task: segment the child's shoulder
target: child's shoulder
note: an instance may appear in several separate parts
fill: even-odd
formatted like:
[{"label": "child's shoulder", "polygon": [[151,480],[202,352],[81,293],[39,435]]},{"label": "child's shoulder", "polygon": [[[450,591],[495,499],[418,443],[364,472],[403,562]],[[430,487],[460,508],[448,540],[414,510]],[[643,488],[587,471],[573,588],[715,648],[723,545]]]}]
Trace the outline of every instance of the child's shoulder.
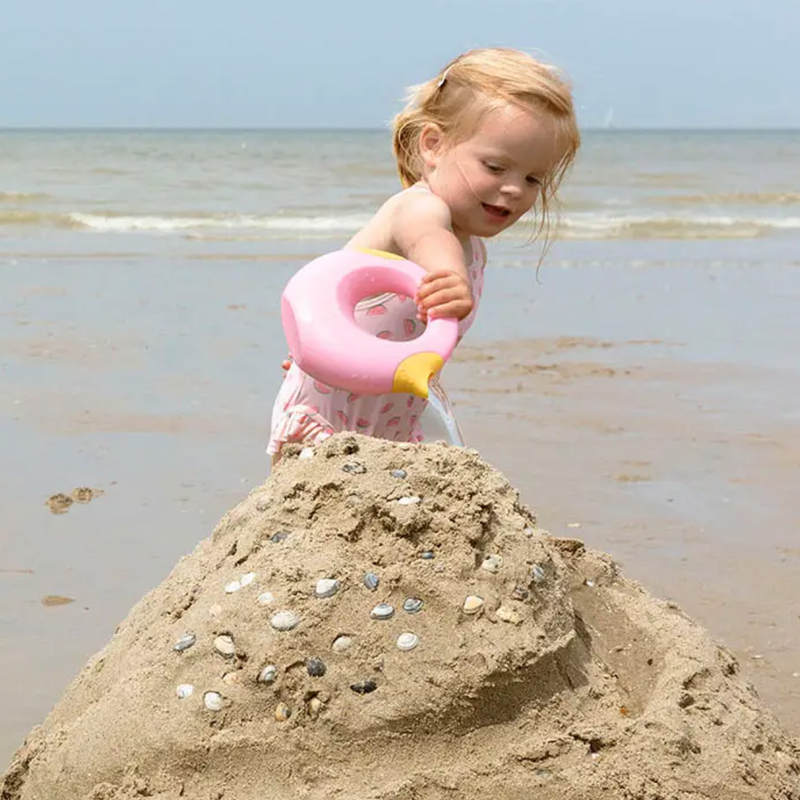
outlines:
[{"label": "child's shoulder", "polygon": [[421,224],[427,227],[431,225],[451,229],[452,225],[451,212],[446,202],[432,192],[423,184],[416,184],[392,196],[387,204],[391,203],[390,213],[392,221],[395,227],[403,229],[415,228]]},{"label": "child's shoulder", "polygon": [[367,225],[349,242],[348,247],[356,248],[363,247],[387,250],[391,252],[398,252],[398,241],[405,232],[432,225],[439,227],[451,228],[451,213],[446,203],[422,184],[416,184],[393,195],[384,202]]}]

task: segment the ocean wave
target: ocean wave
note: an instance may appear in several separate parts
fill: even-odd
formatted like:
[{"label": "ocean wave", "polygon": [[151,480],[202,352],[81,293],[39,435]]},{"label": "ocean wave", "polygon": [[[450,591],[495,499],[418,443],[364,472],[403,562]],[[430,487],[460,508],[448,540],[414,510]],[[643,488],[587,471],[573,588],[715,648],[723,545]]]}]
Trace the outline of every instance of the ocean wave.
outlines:
[{"label": "ocean wave", "polygon": [[[28,210],[0,208],[0,226],[48,227],[109,234],[174,235],[197,241],[255,241],[275,239],[339,239],[357,231],[368,222],[370,216],[355,213],[336,215],[271,215],[194,213],[190,215],[156,215],[74,212],[67,214],[44,213]],[[653,210],[635,213],[616,208],[594,211],[565,211],[554,230],[556,238],[564,240],[663,239],[752,239],[800,230],[800,216],[709,215],[687,212],[659,213]],[[504,234],[503,238],[527,240],[535,229],[535,224],[523,222]]]},{"label": "ocean wave", "polygon": [[44,213],[32,211],[25,211],[14,209],[0,210],[0,226],[39,226],[43,225],[48,226],[58,221],[56,216]]},{"label": "ocean wave", "polygon": [[768,192],[737,192],[678,195],[666,195],[656,199],[660,202],[671,205],[680,205],[684,206],[705,205],[776,206],[789,206],[800,205],[800,192],[786,191],[770,191]]},{"label": "ocean wave", "polygon": [[780,231],[800,230],[800,217],[746,217],[699,215],[623,215],[607,213],[565,214],[557,226],[557,238],[566,239],[751,239],[772,235]]},{"label": "ocean wave", "polygon": [[103,232],[196,232],[208,229],[215,231],[232,231],[317,232],[333,232],[356,231],[369,222],[369,216],[354,215],[301,217],[242,215],[200,215],[183,217],[103,215],[74,212],[66,216],[75,226]]},{"label": "ocean wave", "polygon": [[40,192],[27,192],[5,191],[0,191],[0,203],[24,203],[41,201],[51,199],[48,194]]}]

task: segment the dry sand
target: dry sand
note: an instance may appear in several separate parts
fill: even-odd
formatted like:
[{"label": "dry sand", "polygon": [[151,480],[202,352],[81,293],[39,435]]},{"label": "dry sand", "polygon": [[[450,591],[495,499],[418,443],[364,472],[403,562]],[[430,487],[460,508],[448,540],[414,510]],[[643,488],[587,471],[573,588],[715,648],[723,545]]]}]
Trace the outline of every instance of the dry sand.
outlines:
[{"label": "dry sand", "polygon": [[[635,800],[763,799],[800,800],[800,746],[787,735],[740,674],[737,661],[673,604],[659,601],[622,576],[610,557],[586,550],[579,540],[554,538],[539,528],[509,482],[474,452],[438,446],[401,446],[349,435],[335,437],[305,458],[291,448],[276,474],[224,517],[213,533],[177,565],[168,578],[137,605],[106,647],[88,662],[43,725],[33,730],[0,782],[1,800],[127,800],[140,797],[245,800],[345,798],[349,800],[439,800],[443,798],[617,798]],[[276,632],[269,620],[281,610],[299,615],[294,630]],[[330,598],[316,598],[315,585],[322,578],[336,578],[341,588]],[[395,645],[401,633],[416,633],[420,644],[406,653]],[[395,615],[382,621],[369,618],[377,603],[391,603]],[[222,710],[207,710],[203,700],[209,690],[222,696]],[[467,596],[481,597],[484,605],[473,615],[462,610]],[[406,597],[423,599],[422,610],[412,615],[402,610]],[[278,668],[273,684],[256,680],[270,663]],[[335,653],[331,644],[343,634],[353,640],[349,649]],[[214,647],[230,635],[236,652],[225,656]],[[173,645],[187,633],[197,640],[180,652]],[[375,591],[362,582],[367,571],[381,578]],[[189,684],[194,692],[179,700],[176,687]]]}]

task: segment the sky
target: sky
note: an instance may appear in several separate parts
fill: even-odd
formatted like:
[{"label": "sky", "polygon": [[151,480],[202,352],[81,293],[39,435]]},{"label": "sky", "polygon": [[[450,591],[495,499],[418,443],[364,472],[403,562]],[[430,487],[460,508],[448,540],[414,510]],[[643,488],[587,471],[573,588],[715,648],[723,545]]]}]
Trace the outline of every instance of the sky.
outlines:
[{"label": "sky", "polygon": [[800,128],[800,0],[325,0],[0,0],[0,127],[154,127],[381,128],[400,109],[405,87],[435,76],[452,57],[475,46],[511,46],[529,51],[564,69],[574,87],[580,123],[587,128],[602,126],[610,111],[616,128]]}]

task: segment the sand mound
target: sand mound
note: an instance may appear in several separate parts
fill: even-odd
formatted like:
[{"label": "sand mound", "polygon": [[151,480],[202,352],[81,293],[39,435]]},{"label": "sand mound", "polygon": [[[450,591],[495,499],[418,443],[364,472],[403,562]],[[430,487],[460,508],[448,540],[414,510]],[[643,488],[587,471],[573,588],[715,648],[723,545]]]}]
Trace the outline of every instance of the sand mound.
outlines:
[{"label": "sand mound", "polygon": [[[800,799],[800,753],[739,675],[736,661],[673,605],[660,602],[620,575],[612,561],[573,540],[554,539],[538,528],[511,485],[474,453],[440,446],[400,446],[344,434],[309,452],[290,451],[274,476],[222,519],[212,536],[181,561],[166,580],[137,605],[104,650],[90,660],[43,725],[32,732],[0,782],[1,800],[125,800],[142,797],[201,800],[377,800],[633,798],[644,800]],[[387,620],[370,617],[380,603],[395,609]],[[378,576],[377,588],[364,583],[366,572]]]}]

